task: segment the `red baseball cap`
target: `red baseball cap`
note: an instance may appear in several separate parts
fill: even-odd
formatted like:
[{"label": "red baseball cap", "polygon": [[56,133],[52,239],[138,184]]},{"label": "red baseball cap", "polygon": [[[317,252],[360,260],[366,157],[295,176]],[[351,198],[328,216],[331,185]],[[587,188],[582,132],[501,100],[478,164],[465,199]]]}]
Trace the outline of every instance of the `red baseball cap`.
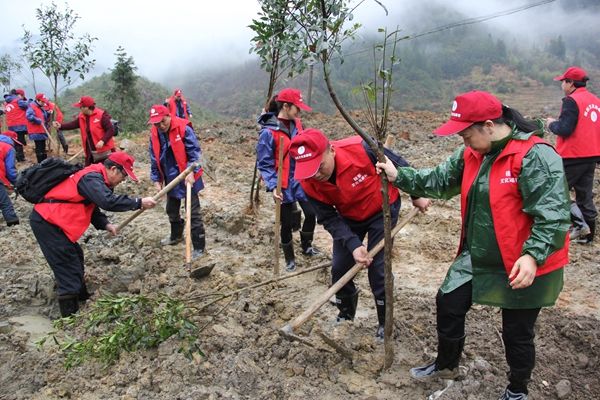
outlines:
[{"label": "red baseball cap", "polygon": [[130,178],[137,183],[138,179],[133,171],[133,165],[135,160],[134,157],[122,151],[117,151],[119,152],[114,152],[109,155],[108,159],[114,162],[122,167]]},{"label": "red baseball cap", "polygon": [[433,133],[440,136],[445,136],[461,132],[477,122],[496,119],[502,116],[502,103],[494,96],[488,92],[480,91],[471,91],[457,96],[452,105],[451,116],[448,121],[436,129]]},{"label": "red baseball cap", "polygon": [[79,108],[84,107],[90,107],[95,105],[95,101],[92,97],[88,96],[82,96],[79,101],[71,106]]},{"label": "red baseball cap", "polygon": [[150,117],[147,123],[150,124],[155,124],[161,122],[162,120],[165,116],[170,116],[170,112],[169,112],[168,108],[162,105],[161,105],[156,104],[151,107],[150,112]]},{"label": "red baseball cap", "polygon": [[43,102],[45,104],[47,104],[49,100],[48,99],[43,93],[39,93],[35,95],[35,100]]},{"label": "red baseball cap", "polygon": [[14,93],[22,96],[25,96],[25,91],[22,89],[15,89]]},{"label": "red baseball cap", "polygon": [[285,88],[280,91],[276,97],[276,101],[294,104],[294,105],[303,110],[308,111],[312,111],[312,108],[307,105],[303,102],[301,91],[297,89],[291,88]]},{"label": "red baseball cap", "polygon": [[587,75],[586,71],[581,68],[576,66],[572,66],[567,69],[563,74],[555,77],[554,80],[557,81],[562,81],[566,79],[569,79],[575,81],[582,81],[586,80],[587,76]]},{"label": "red baseball cap", "polygon": [[176,95],[180,95],[182,94],[182,90],[180,89],[175,89],[173,95],[178,96]]},{"label": "red baseball cap", "polygon": [[316,129],[307,129],[295,136],[291,142],[289,152],[296,162],[294,176],[295,180],[302,180],[310,178],[316,174],[322,161],[323,155],[328,146],[329,141],[321,131]]},{"label": "red baseball cap", "polygon": [[13,141],[14,142],[20,145],[24,145],[17,139],[17,133],[13,131],[5,131],[0,134],[6,136],[12,139]]}]

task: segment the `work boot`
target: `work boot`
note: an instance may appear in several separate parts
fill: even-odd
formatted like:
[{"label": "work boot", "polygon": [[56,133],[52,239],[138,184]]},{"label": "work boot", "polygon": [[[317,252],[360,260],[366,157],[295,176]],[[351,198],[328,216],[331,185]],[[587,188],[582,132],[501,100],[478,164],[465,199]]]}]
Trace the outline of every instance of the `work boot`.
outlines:
[{"label": "work boot", "polygon": [[8,227],[16,225],[19,225],[20,223],[19,219],[14,220],[6,221],[6,224]]},{"label": "work boot", "polygon": [[199,233],[192,231],[192,242],[194,250],[193,249],[192,256],[192,260],[198,259],[198,258],[202,257],[205,253],[205,244],[206,242],[204,233]]},{"label": "work boot", "polygon": [[301,242],[301,246],[303,255],[310,257],[322,254],[321,251],[312,245],[312,241],[314,236],[314,232],[306,232],[300,231]]},{"label": "work boot", "polygon": [[88,292],[87,287],[85,282],[82,283],[82,288],[81,288],[78,296],[78,300],[81,302],[84,302],[91,298],[91,294]]},{"label": "work boot", "polygon": [[378,339],[383,340],[384,336],[385,316],[386,307],[385,304],[385,300],[383,299],[375,299],[378,321],[378,326],[377,328],[375,337]]},{"label": "work boot", "polygon": [[336,319],[337,322],[341,322],[343,320],[353,321],[356,313],[359,293],[359,290],[357,289],[354,294],[347,296],[343,296],[336,293],[336,305],[339,310],[339,313]]},{"label": "work boot", "polygon": [[286,264],[285,270],[288,272],[293,272],[296,268],[294,251],[293,246],[293,241],[291,241],[287,243],[282,243],[281,245],[284,255],[284,257]]},{"label": "work boot", "polygon": [[169,237],[162,239],[160,243],[162,246],[173,245],[180,243],[183,239],[183,235],[184,225],[182,221],[178,223],[171,223],[171,232]]},{"label": "work boot", "polygon": [[69,146],[70,145],[66,144],[62,146],[65,156],[66,155],[68,154]]},{"label": "work boot", "polygon": [[78,295],[68,294],[70,295],[63,295],[58,297],[59,309],[62,318],[68,317],[74,314],[79,310]]},{"label": "work boot", "polygon": [[425,366],[412,368],[409,374],[415,379],[421,381],[429,381],[437,378],[446,379],[456,379],[459,375],[458,367],[460,358],[464,345],[465,337],[455,339],[445,338],[438,333],[438,354],[435,361]]},{"label": "work boot", "polygon": [[577,205],[575,201],[571,201],[570,210],[570,218],[572,222],[572,226],[569,232],[570,239],[573,241],[580,239],[582,239],[590,233],[590,229],[585,220],[582,214],[580,209]]},{"label": "work boot", "polygon": [[513,392],[507,388],[506,388],[504,392],[499,398],[498,400],[526,400],[528,399],[528,395],[524,393],[517,393]]}]

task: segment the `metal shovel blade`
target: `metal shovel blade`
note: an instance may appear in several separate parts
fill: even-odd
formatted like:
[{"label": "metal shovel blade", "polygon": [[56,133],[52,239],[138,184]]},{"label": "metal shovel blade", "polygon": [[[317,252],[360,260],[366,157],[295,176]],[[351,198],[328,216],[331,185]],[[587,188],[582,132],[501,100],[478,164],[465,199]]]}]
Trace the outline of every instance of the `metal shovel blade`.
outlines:
[{"label": "metal shovel blade", "polygon": [[215,266],[215,263],[209,265],[200,267],[195,269],[191,270],[190,275],[191,278],[198,279],[208,276],[212,271]]}]

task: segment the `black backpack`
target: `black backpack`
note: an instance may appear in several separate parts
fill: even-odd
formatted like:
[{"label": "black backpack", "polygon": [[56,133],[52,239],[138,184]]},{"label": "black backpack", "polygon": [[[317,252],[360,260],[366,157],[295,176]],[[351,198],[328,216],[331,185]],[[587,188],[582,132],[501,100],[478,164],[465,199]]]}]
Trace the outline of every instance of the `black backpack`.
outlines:
[{"label": "black backpack", "polygon": [[15,191],[26,200],[31,203],[37,204],[43,201],[45,195],[54,187],[76,172],[84,168],[79,164],[72,164],[60,158],[48,158],[39,163],[25,169],[19,172],[15,185]]},{"label": "black backpack", "polygon": [[114,132],[114,136],[118,136],[121,130],[120,126],[120,122],[117,120],[111,118],[111,120],[110,120],[113,127]]}]

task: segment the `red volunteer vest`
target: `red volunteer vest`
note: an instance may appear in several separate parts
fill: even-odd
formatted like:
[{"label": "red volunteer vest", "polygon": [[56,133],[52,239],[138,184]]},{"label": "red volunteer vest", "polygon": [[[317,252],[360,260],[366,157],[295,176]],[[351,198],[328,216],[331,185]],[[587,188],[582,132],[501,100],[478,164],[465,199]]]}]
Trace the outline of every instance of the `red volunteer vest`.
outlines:
[{"label": "red volunteer vest", "polygon": [[569,96],[576,102],[579,112],[577,124],[575,129],[571,135],[566,138],[557,136],[556,143],[558,153],[564,158],[580,158],[600,156],[600,99],[593,94],[588,92],[586,88],[578,88]]},{"label": "red volunteer vest", "polygon": [[[282,145],[284,146],[283,152],[282,181],[282,189],[286,189],[288,185],[290,169],[290,164],[289,151],[291,140],[283,131],[269,129],[273,137],[275,146],[274,149],[275,171],[279,174],[279,146]],[[293,120],[297,130],[297,134],[301,133],[303,129],[301,121],[298,117]]]},{"label": "red volunteer vest", "polygon": [[[89,117],[90,125],[90,131],[93,141],[93,145],[102,139],[105,133],[105,132],[101,125],[101,120],[105,110],[96,107]],[[81,112],[78,117],[79,120],[80,132],[82,140],[82,145],[86,155],[88,151],[87,142],[87,117]],[[104,146],[95,150],[100,153],[108,151],[114,148],[114,141],[112,137]]]},{"label": "red volunteer vest", "polygon": [[8,188],[12,187],[7,177],[6,176],[5,159],[7,154],[12,148],[10,144],[3,142],[0,141],[0,182],[1,182]]},{"label": "red volunteer vest", "polygon": [[[171,115],[173,116],[177,116],[177,108],[176,101],[174,96],[169,97],[168,107]],[[186,99],[182,96],[181,97],[181,101],[183,109],[184,115],[184,119],[189,119],[189,115],[187,109],[187,103]]]},{"label": "red volunteer vest", "polygon": [[5,105],[6,121],[8,127],[23,125],[27,125],[26,110],[21,109],[18,104],[19,99],[18,98]]},{"label": "red volunteer vest", "polygon": [[[533,222],[533,218],[522,211],[523,201],[517,183],[521,169],[523,158],[534,144],[546,142],[535,135],[525,141],[519,140],[511,140],[494,162],[490,170],[489,197],[495,233],[507,275],[509,275],[516,260],[520,257],[523,245],[530,235]],[[479,171],[483,159],[482,155],[467,147],[463,156],[465,163],[461,188],[461,211],[463,230],[461,234],[461,243],[464,236],[464,225],[469,191]],[[536,276],[543,275],[560,268],[568,263],[569,236],[567,235],[564,247],[556,251],[548,257],[545,264],[537,268]]]},{"label": "red volunteer vest", "polygon": [[71,203],[38,203],[33,207],[42,217],[46,221],[61,228],[70,241],[74,243],[79,239],[90,225],[93,212],[96,206],[94,203],[85,204],[80,203],[86,199],[78,193],[77,186],[78,182],[84,175],[95,172],[100,172],[104,178],[104,182],[108,185],[108,181],[105,167],[101,164],[93,164],[77,172],[53,188],[46,194],[45,198],[57,200],[69,201]]},{"label": "red volunteer vest", "polygon": [[35,117],[39,118],[42,122],[42,124],[36,124],[28,120],[27,121],[27,130],[29,135],[34,134],[46,134],[46,130],[44,129],[45,119],[44,113],[40,106],[35,102],[31,102],[29,107],[33,109],[35,114]]},{"label": "red volunteer vest", "polygon": [[[184,144],[185,130],[186,126],[191,126],[190,122],[184,119],[176,117],[171,113],[171,124],[169,132],[169,141],[180,173],[184,171],[187,167],[188,159]],[[150,138],[153,154],[156,161],[156,164],[163,181],[165,176],[160,163],[160,141],[158,135],[158,130],[156,126],[152,125]],[[198,170],[193,177],[197,180],[203,175],[203,169]]]},{"label": "red volunteer vest", "polygon": [[[370,158],[367,154],[362,144],[362,139],[359,135],[348,138],[331,142],[331,146],[335,149],[336,178],[336,185],[326,182],[320,182],[310,178],[299,182],[307,195],[326,204],[334,206],[341,216],[356,221],[362,221],[366,220],[382,210],[382,204],[381,181]],[[399,190],[388,183],[389,203],[395,202],[399,196]]]}]

